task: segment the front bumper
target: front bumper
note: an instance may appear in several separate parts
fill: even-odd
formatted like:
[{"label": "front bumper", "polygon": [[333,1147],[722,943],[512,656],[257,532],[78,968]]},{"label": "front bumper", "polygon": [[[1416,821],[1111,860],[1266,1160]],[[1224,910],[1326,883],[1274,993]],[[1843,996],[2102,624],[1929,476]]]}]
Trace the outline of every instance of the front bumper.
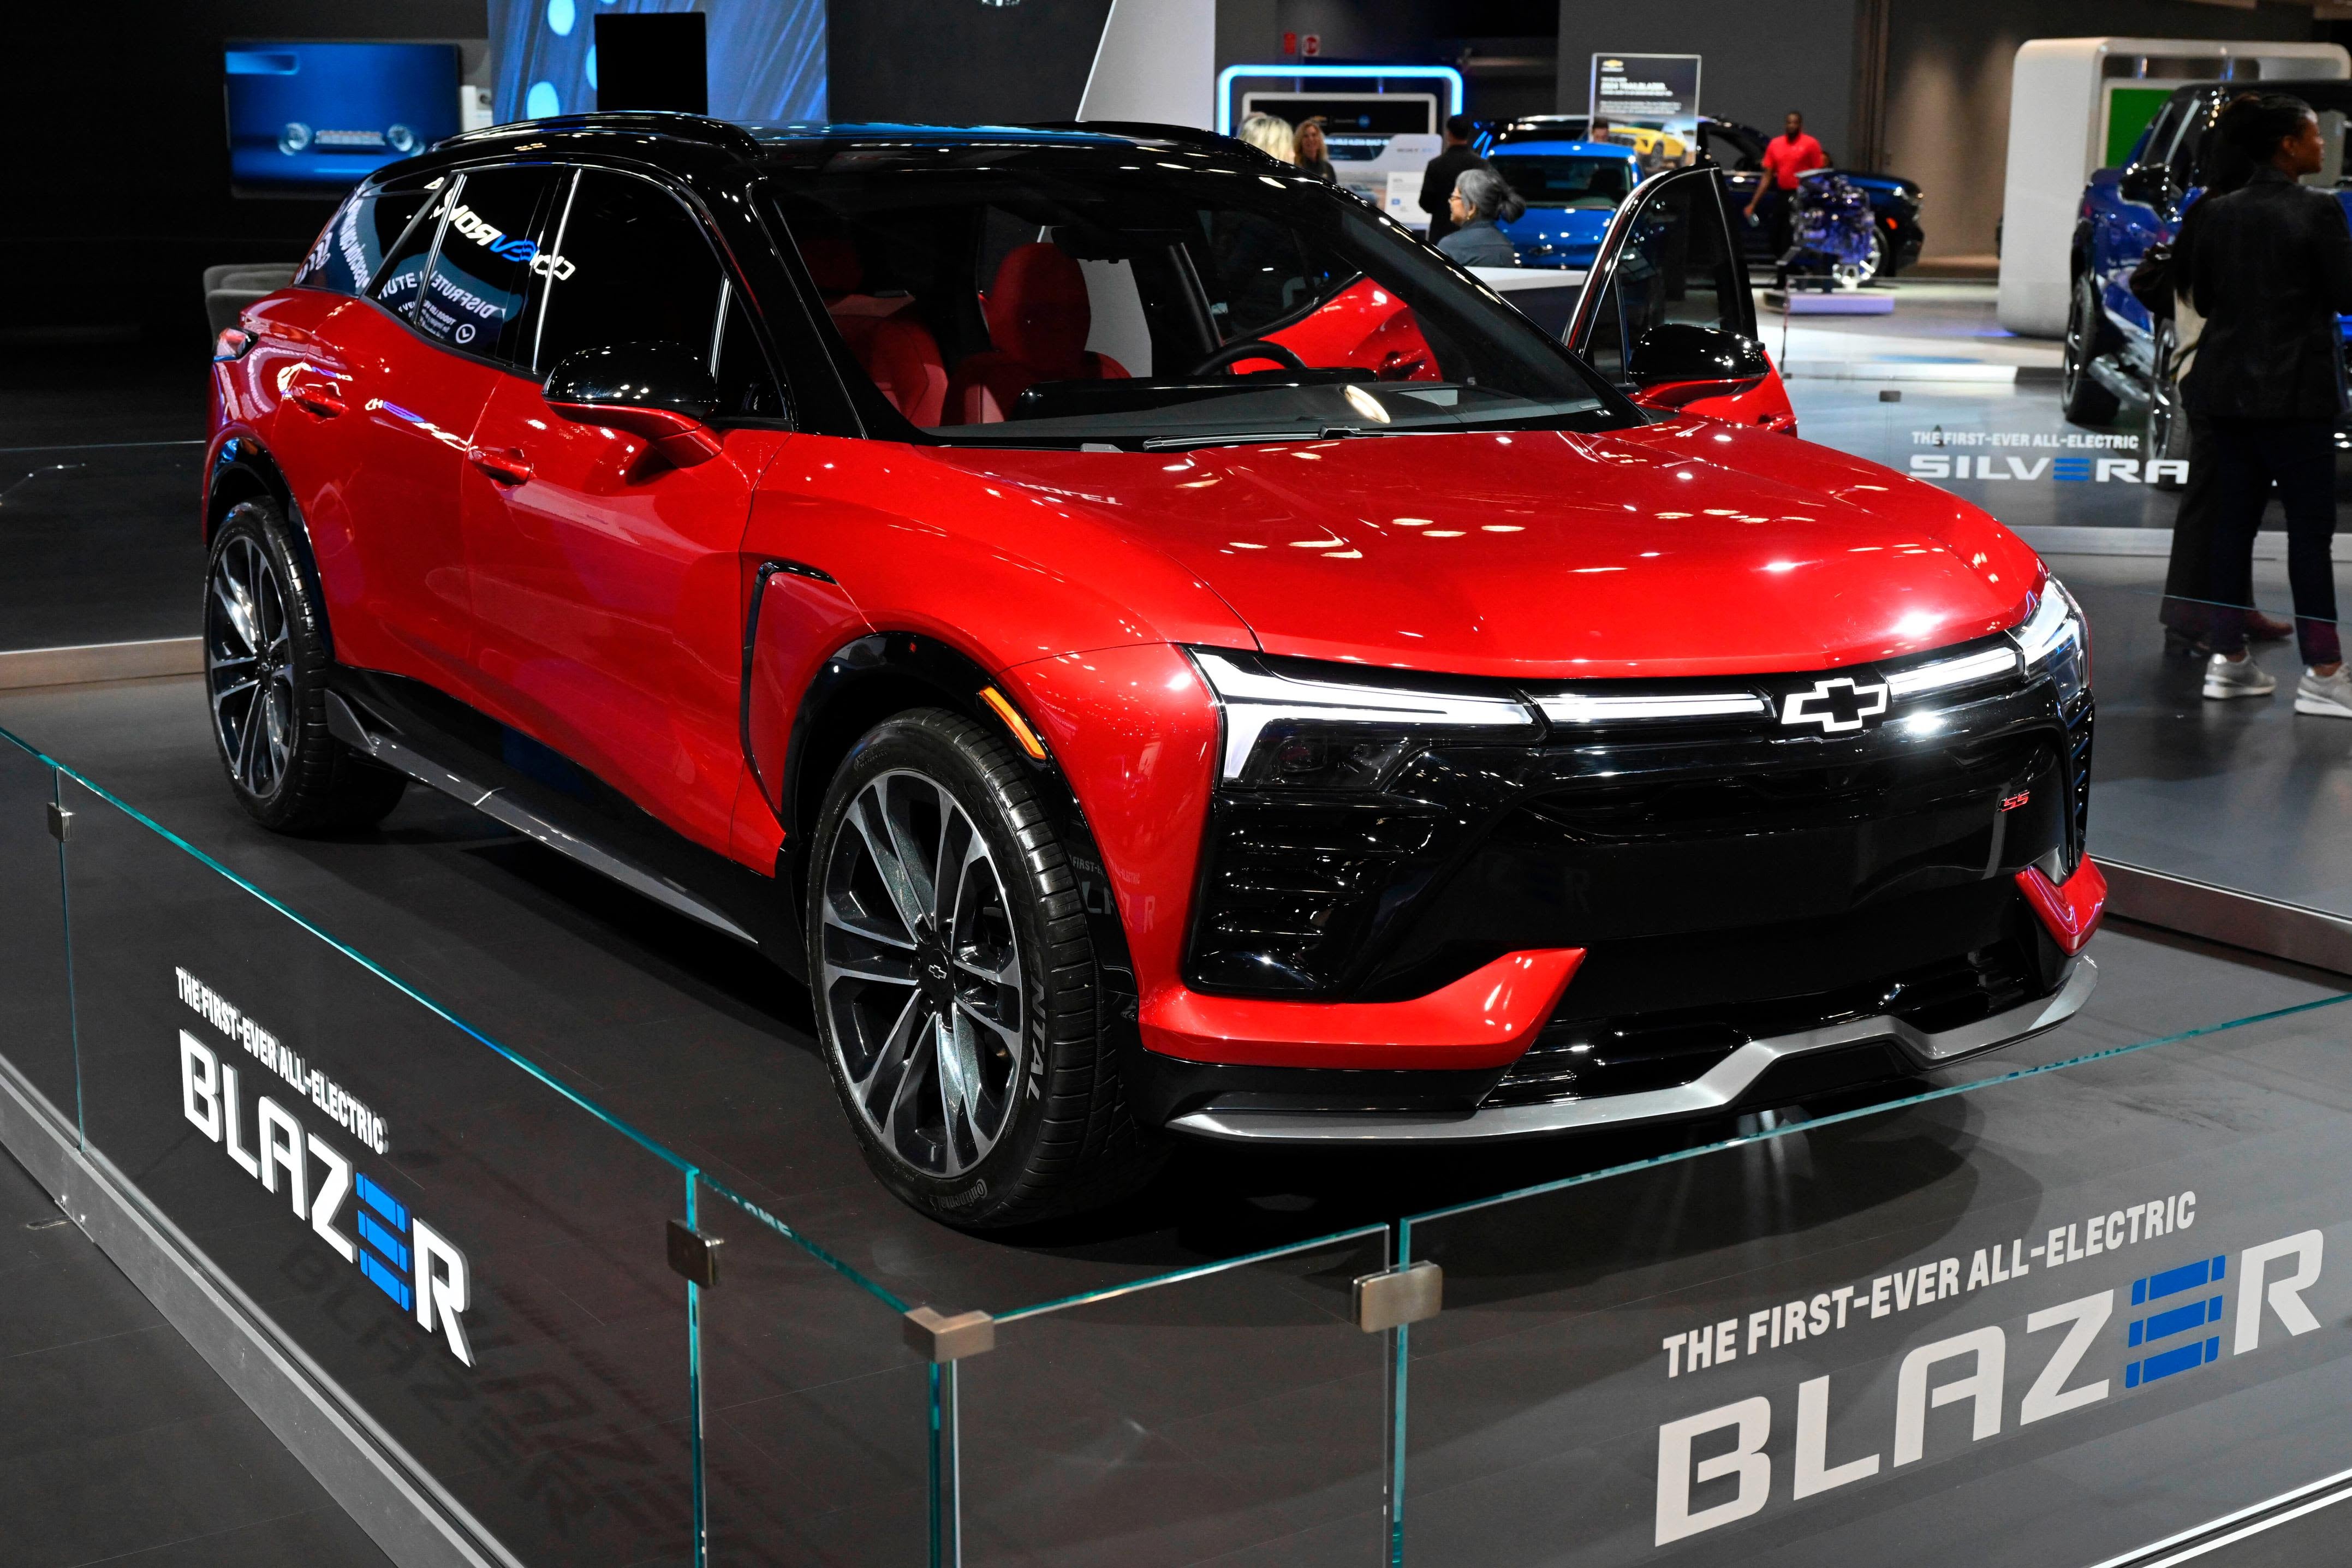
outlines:
[{"label": "front bumper", "polygon": [[[1232,1141],[1307,1144],[1346,1142],[1459,1143],[1549,1134],[1693,1117],[1792,1103],[1812,1092],[1944,1066],[2022,1040],[2063,1024],[2083,1007],[2096,983],[2095,965],[2080,956],[2069,960],[2060,988],[2052,995],[1962,1026],[1938,1031],[1921,1030],[1899,1018],[1884,1015],[1844,1021],[1767,1039],[1750,1040],[1692,1082],[1643,1092],[1458,1111],[1398,1112],[1202,1110],[1178,1116],[1168,1124],[1172,1130]],[[1894,1062],[1855,1061],[1854,1055],[1891,1052]]]},{"label": "front bumper", "polygon": [[[2083,853],[2094,706],[2080,687],[2063,703],[2052,676],[1990,674],[1948,689],[1913,673],[1977,666],[1981,644],[1890,671],[1923,695],[1896,695],[1875,729],[1857,722],[1815,737],[1788,717],[1807,677],[1764,676],[1747,716],[1685,720],[1644,712],[1573,730],[1573,706],[1538,738],[1480,747],[1438,744],[1377,791],[1295,792],[1249,783],[1222,789],[1213,805],[1185,982],[1152,988],[1141,998],[1135,1106],[1148,1122],[1210,1136],[1478,1138],[1698,1114],[1811,1097],[1992,1049],[2054,1024],[2078,1007],[2090,981],[2075,960],[2104,907],[2104,881]],[[1664,683],[1623,700],[1646,707],[1682,695]]]}]

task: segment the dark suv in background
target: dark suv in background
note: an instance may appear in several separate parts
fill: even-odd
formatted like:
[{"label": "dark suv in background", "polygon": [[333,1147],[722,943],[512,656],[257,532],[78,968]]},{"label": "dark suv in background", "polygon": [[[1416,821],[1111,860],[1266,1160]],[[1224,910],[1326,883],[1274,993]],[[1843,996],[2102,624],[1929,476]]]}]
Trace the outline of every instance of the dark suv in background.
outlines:
[{"label": "dark suv in background", "polygon": [[[2202,193],[2198,175],[2221,108],[2249,84],[2211,82],[2179,87],[2158,112],[2122,165],[2095,171],[2081,199],[2070,260],[2073,291],[2064,341],[2062,396],[2066,419],[2082,425],[2111,425],[2128,402],[2143,409],[2146,458],[2180,460],[2187,456],[2187,423],[2178,418],[2176,342],[2171,320],[2156,321],[2129,290],[2130,276],[2152,246],[2172,241],[2188,209]],[[2262,81],[2261,89],[2301,97],[2317,111],[2329,161],[2321,173],[2305,181],[2331,188],[2352,212],[2344,167],[2344,131],[2352,110],[2352,80]],[[2339,329],[2352,334],[2352,318]]]}]

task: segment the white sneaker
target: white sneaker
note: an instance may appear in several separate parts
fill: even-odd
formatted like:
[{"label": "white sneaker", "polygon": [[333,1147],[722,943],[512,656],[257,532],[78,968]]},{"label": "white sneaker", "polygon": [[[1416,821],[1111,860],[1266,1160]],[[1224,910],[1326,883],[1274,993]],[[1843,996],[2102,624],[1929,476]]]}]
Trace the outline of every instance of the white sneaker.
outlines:
[{"label": "white sneaker", "polygon": [[2352,719],[2352,674],[2340,667],[2335,674],[2322,677],[2306,670],[2299,681],[2294,700],[2294,711],[2298,713]]},{"label": "white sneaker", "polygon": [[2276,681],[2255,663],[2249,654],[2242,654],[2234,661],[2226,655],[2216,653],[2209,660],[2203,685],[2203,695],[2210,699],[2267,696],[2275,690]]}]

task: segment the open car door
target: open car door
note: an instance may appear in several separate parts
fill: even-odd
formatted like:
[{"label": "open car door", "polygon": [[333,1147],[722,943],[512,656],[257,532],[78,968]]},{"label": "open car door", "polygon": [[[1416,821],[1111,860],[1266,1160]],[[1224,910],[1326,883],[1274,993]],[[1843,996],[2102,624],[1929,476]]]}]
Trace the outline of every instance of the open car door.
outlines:
[{"label": "open car door", "polygon": [[1655,174],[1640,183],[1615,213],[1563,337],[1568,346],[1644,406],[1679,411],[1795,434],[1796,421],[1785,387],[1759,340],[1747,269],[1725,202],[1721,172],[1712,164]]}]

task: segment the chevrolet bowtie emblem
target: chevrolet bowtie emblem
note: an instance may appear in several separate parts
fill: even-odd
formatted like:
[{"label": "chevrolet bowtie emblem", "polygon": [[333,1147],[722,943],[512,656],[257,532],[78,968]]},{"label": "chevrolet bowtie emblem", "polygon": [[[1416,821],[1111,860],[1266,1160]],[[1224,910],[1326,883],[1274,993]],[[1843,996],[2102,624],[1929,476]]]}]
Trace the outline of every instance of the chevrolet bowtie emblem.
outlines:
[{"label": "chevrolet bowtie emblem", "polygon": [[1859,684],[1847,676],[1818,680],[1810,691],[1790,693],[1784,699],[1780,720],[1785,727],[1817,723],[1825,733],[1843,733],[1863,729],[1867,721],[1885,715],[1889,706],[1889,690],[1884,683]]}]

